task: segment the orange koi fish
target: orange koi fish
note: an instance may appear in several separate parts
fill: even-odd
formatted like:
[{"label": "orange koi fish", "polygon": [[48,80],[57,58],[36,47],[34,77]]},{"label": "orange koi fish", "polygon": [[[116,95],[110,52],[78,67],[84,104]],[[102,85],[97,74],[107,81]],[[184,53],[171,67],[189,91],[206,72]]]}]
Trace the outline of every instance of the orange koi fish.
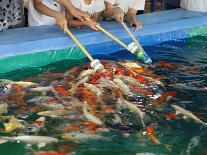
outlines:
[{"label": "orange koi fish", "polygon": [[70,125],[65,125],[63,128],[64,130],[69,131],[76,131],[80,130],[80,124],[78,123],[74,123]]},{"label": "orange koi fish", "polygon": [[50,76],[54,77],[61,76],[61,77],[65,74],[61,73],[55,73],[49,72],[45,72],[41,74],[43,75]]},{"label": "orange koi fish", "polygon": [[146,128],[146,132],[148,132],[146,134],[149,139],[154,143],[157,145],[164,145],[167,149],[171,149],[169,148],[171,147],[173,146],[167,144],[163,144],[154,136],[155,132],[154,127],[153,129],[152,125],[148,125]]},{"label": "orange koi fish", "polygon": [[[66,153],[66,152],[53,152],[53,151],[48,151],[47,153],[46,151],[33,151],[33,152],[35,155],[70,155],[69,153]],[[72,155],[72,154],[71,155]]]},{"label": "orange koi fish", "polygon": [[175,118],[176,116],[176,112],[171,112],[173,113],[170,113],[164,116],[166,120],[170,121],[171,120]]},{"label": "orange koi fish", "polygon": [[63,86],[59,85],[53,85],[53,89],[60,94],[60,95],[65,96],[65,97],[71,95],[69,93]]},{"label": "orange koi fish", "polygon": [[139,91],[141,94],[148,95],[153,95],[154,93],[152,91],[148,90],[143,87],[139,86],[132,84],[134,85],[130,85],[129,87],[132,91],[134,89]]},{"label": "orange koi fish", "polygon": [[125,71],[118,67],[116,67],[115,70],[115,74],[117,74],[123,76],[125,75]]},{"label": "orange koi fish", "polygon": [[155,66],[167,68],[172,69],[176,69],[178,68],[174,65],[166,61],[158,61],[160,62],[156,62],[155,65]]},{"label": "orange koi fish", "polygon": [[154,136],[155,132],[154,127],[153,129],[152,125],[148,125],[146,128],[146,130],[147,134],[146,134],[149,139],[154,143],[158,145],[159,145],[162,143]]}]

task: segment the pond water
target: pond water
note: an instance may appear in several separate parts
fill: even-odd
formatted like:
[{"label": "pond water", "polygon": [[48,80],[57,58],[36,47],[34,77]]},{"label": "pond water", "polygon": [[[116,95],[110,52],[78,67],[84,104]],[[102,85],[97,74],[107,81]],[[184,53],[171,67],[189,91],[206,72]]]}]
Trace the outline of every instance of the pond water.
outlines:
[{"label": "pond water", "polygon": [[[157,113],[156,119],[152,119],[152,124],[155,129],[155,136],[161,143],[170,145],[170,147],[166,147],[165,145],[158,145],[152,142],[147,136],[143,136],[144,130],[129,132],[111,129],[108,131],[101,134],[102,138],[97,137],[82,141],[66,141],[68,140],[61,141],[56,144],[50,144],[38,150],[37,146],[28,146],[24,143],[20,142],[9,142],[0,144],[0,155],[19,155],[28,154],[61,155],[65,154],[90,155],[112,155],[116,154],[121,155],[171,155],[207,155],[207,128],[196,122],[191,119],[184,119],[180,116],[169,120],[164,119],[163,115]],[[162,111],[167,113],[173,111],[168,109],[172,103],[190,111],[196,116],[204,122],[207,122],[207,37],[201,36],[194,37],[182,40],[176,40],[149,47],[144,47],[145,51],[149,51],[151,57],[156,67],[152,67],[151,70],[158,75],[162,75],[168,78],[168,84],[161,90],[166,91],[176,92],[176,96],[175,96],[167,102],[167,106],[161,107]],[[34,78],[45,72],[58,72],[63,73],[70,68],[77,66],[81,66],[86,64],[87,60],[70,61],[65,60],[60,62],[55,63],[39,68],[28,68],[0,75],[0,79],[8,79],[14,81],[18,81],[30,78],[30,77]],[[60,125],[69,123],[67,121],[61,118],[54,119],[48,118],[44,129],[37,135],[41,135],[53,137],[58,137],[61,132]],[[121,51],[108,55],[101,55],[95,56],[101,60],[111,60],[115,61],[130,60],[135,60],[135,57],[126,51]],[[26,107],[23,111],[22,117],[27,121],[33,121],[39,117],[33,112],[28,112],[29,118],[24,116]],[[4,120],[0,120],[0,136],[13,136],[19,133],[4,133],[3,128]],[[17,109],[13,108],[9,108],[8,113],[15,115]],[[21,115],[21,110],[19,110],[19,116]]]}]

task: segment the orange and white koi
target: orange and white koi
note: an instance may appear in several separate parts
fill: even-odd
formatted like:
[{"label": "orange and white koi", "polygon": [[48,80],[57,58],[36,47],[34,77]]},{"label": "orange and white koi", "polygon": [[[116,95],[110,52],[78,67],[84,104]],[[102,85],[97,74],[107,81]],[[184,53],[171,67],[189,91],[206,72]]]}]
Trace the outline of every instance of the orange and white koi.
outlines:
[{"label": "orange and white koi", "polygon": [[63,86],[59,85],[53,85],[54,92],[55,91],[59,93],[59,94],[65,97],[69,96],[70,94],[69,93]]}]

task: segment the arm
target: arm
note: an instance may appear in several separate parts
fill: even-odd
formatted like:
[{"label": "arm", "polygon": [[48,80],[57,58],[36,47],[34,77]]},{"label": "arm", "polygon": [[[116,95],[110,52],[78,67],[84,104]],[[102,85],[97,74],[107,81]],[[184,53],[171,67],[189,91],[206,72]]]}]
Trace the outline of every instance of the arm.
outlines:
[{"label": "arm", "polygon": [[88,20],[82,21],[75,19],[74,18],[71,13],[67,12],[66,11],[66,15],[67,23],[68,27],[73,27],[77,28],[88,27],[94,30],[98,30],[96,27],[97,23],[94,21],[86,21]]},{"label": "arm", "polygon": [[63,29],[67,27],[67,21],[64,15],[61,14],[61,13],[51,9],[42,3],[42,0],[34,0],[34,5],[35,9],[41,13],[51,17],[54,17],[58,26],[62,29]]},{"label": "arm", "polygon": [[127,22],[131,25],[130,26],[136,25],[134,26],[136,26],[135,30],[136,32],[140,29],[142,28],[142,24],[137,20],[136,16],[137,10],[133,9],[130,9],[127,14],[126,17]]},{"label": "arm", "polygon": [[105,9],[106,7],[104,14],[105,17],[108,18],[113,17],[119,22],[123,22],[124,14],[123,10],[121,8],[117,7],[113,7],[113,5],[107,2],[105,2]]},{"label": "arm", "polygon": [[73,6],[69,0],[55,0],[55,1],[65,8],[66,8],[67,11],[71,13],[74,17],[82,21],[84,21],[85,18],[90,18],[90,16],[84,12],[74,7]]}]

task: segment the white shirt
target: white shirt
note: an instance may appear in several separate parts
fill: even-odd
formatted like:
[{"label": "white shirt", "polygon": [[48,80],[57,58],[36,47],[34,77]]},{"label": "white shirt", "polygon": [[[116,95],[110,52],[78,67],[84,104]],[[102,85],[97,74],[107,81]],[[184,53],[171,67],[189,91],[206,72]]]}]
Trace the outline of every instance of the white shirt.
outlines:
[{"label": "white shirt", "polygon": [[140,10],[144,10],[145,4],[145,0],[106,0],[104,1],[114,5],[115,6],[119,7],[123,10],[125,14],[131,9]]},{"label": "white shirt", "polygon": [[[47,25],[51,25],[56,24],[55,18],[47,16],[37,11],[34,7],[34,5],[33,0],[29,0],[28,18],[29,27],[30,26],[34,26]],[[65,9],[53,0],[42,0],[42,3],[51,9],[52,9],[61,13],[65,14]]]},{"label": "white shirt", "polygon": [[104,2],[104,0],[92,0],[91,3],[90,5],[89,3],[89,5],[84,2],[84,0],[70,0],[73,6],[81,10],[82,11],[89,13],[91,15],[95,14],[93,13],[98,13],[104,11],[105,7]]},{"label": "white shirt", "polygon": [[207,0],[181,0],[180,5],[182,8],[193,11],[206,12],[207,12]]}]

